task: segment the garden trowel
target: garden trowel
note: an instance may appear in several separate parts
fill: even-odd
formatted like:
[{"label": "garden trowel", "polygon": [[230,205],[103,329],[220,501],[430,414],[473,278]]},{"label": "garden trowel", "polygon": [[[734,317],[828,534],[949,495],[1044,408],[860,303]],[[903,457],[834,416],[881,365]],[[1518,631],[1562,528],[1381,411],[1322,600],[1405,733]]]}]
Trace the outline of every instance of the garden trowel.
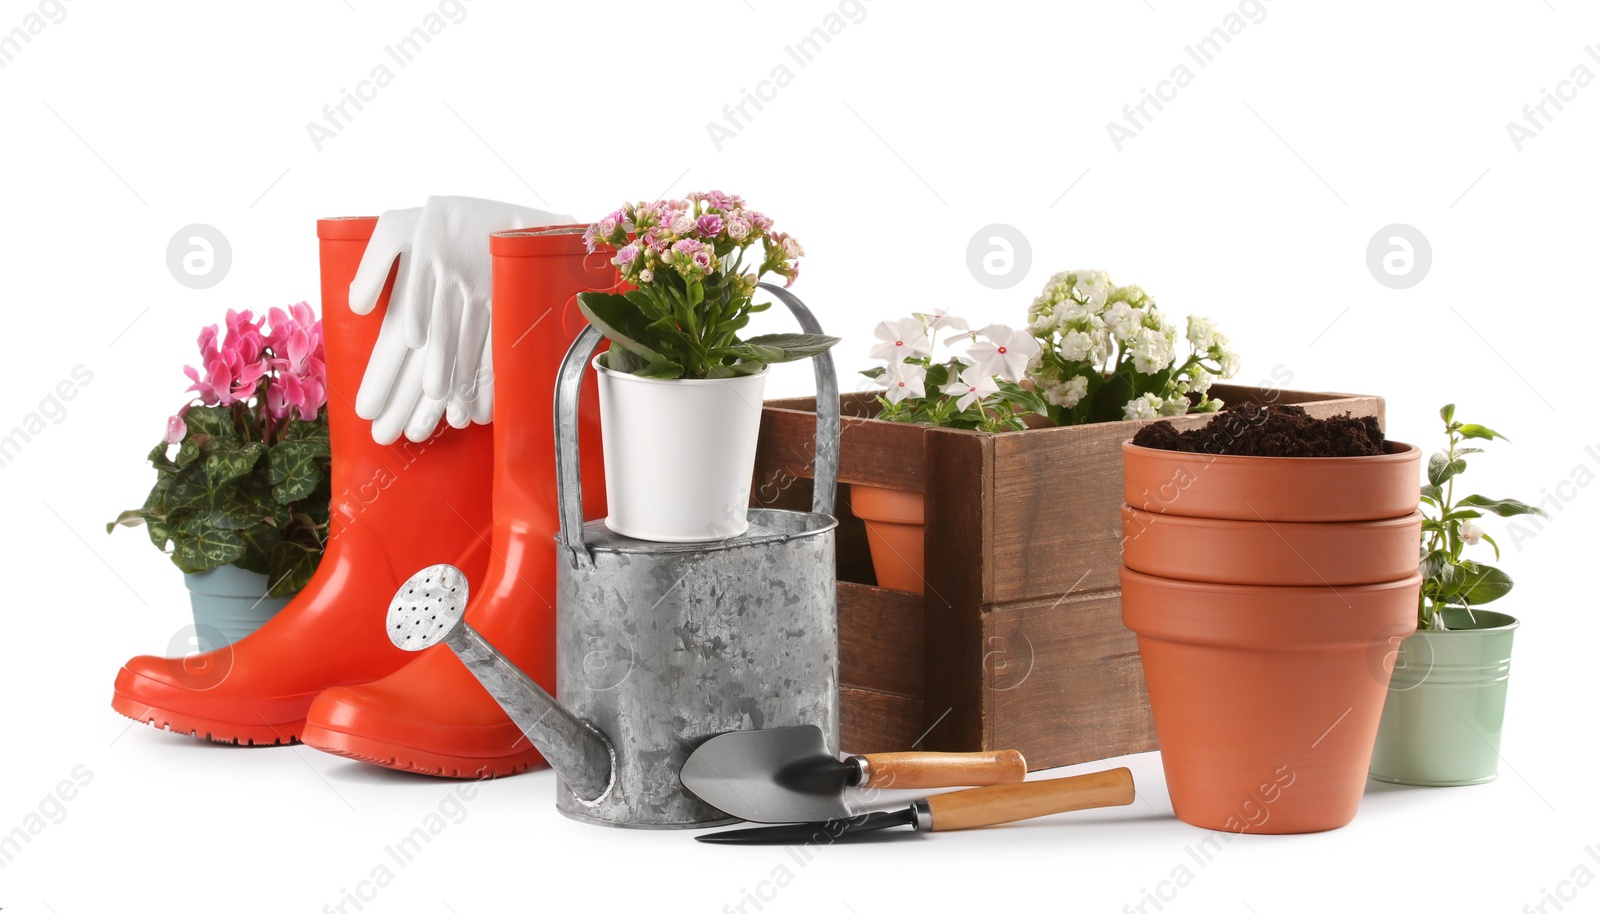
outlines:
[{"label": "garden trowel", "polygon": [[699,798],[726,813],[749,821],[773,823],[818,821],[860,814],[863,803],[849,788],[901,789],[1004,784],[1022,781],[1027,773],[1024,757],[1015,750],[967,753],[904,752],[851,755],[842,760],[827,749],[821,728],[806,726],[725,733],[707,740],[686,760],[681,773],[682,783]]}]

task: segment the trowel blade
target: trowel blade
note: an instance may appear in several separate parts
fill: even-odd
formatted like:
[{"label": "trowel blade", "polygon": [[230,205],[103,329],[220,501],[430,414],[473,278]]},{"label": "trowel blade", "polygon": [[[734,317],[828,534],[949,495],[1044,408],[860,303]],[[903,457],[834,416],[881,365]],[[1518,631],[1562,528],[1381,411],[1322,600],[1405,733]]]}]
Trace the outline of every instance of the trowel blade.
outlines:
[{"label": "trowel blade", "polygon": [[764,730],[730,732],[709,739],[687,758],[680,776],[685,787],[706,802],[728,814],[752,822],[781,823],[820,821],[857,815],[865,810],[849,802],[846,792],[853,776],[853,769],[827,750],[821,728],[808,725]]}]

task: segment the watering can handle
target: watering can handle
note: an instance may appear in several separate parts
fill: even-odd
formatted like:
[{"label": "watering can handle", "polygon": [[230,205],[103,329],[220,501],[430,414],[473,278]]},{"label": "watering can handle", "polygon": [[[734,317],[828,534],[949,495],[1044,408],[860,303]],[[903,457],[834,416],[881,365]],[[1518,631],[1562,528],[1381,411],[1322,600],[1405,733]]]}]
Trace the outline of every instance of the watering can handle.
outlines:
[{"label": "watering can handle", "polygon": [[[573,560],[586,564],[592,560],[583,544],[583,520],[581,474],[578,447],[578,402],[586,369],[604,338],[592,325],[583,328],[564,358],[558,374],[554,410],[556,449],[557,495],[560,508],[559,544]],[[814,452],[814,485],[812,511],[830,515],[834,512],[839,455],[840,407],[836,375],[831,355],[825,351],[813,357],[816,378],[817,422]],[[802,301],[782,287],[765,282],[759,285],[788,307],[805,333],[823,333],[819,323]]]}]

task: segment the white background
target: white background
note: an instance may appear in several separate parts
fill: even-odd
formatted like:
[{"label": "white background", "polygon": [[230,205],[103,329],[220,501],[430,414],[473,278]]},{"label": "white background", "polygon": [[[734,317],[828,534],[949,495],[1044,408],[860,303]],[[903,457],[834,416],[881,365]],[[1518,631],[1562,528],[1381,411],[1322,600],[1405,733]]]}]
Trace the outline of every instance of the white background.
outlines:
[{"label": "white background", "polygon": [[[308,749],[225,749],[134,726],[108,709],[112,676],[129,655],[165,650],[189,613],[179,574],[136,532],[107,538],[102,523],[143,498],[151,473],[141,458],[181,400],[196,331],[225,310],[317,298],[315,218],[419,204],[429,192],[483,195],[594,218],[623,201],[711,187],[742,193],[808,247],[798,291],[845,341],[836,352],[850,388],[877,320],[932,307],[1014,323],[1053,270],[1094,266],[1147,288],[1171,315],[1210,314],[1233,336],[1250,383],[1286,367],[1296,388],[1385,394],[1392,436],[1431,444],[1441,402],[1513,437],[1467,476],[1488,495],[1558,499],[1556,518],[1503,562],[1520,583],[1501,607],[1522,617],[1499,782],[1444,790],[1371,789],[1355,823],[1323,836],[1240,839],[1203,869],[1184,853],[1206,834],[1172,819],[1155,755],[1132,759],[1143,800],[1123,812],[1062,817],[1010,828],[827,850],[803,869],[781,849],[704,848],[682,834],[612,832],[557,816],[549,771],[484,785],[465,810],[366,910],[470,913],[561,904],[620,910],[727,911],[784,865],[794,874],[764,910],[870,912],[899,905],[1121,911],[1187,864],[1193,876],[1166,911],[1524,910],[1583,867],[1600,877],[1600,800],[1593,785],[1595,613],[1587,576],[1600,493],[1567,482],[1600,469],[1600,432],[1592,428],[1596,154],[1600,86],[1582,90],[1518,151],[1505,127],[1580,64],[1600,74],[1584,43],[1600,40],[1600,13],[1573,0],[1443,3],[1275,1],[1203,70],[1183,52],[1239,6],[1228,1],[932,4],[874,0],[803,70],[783,51],[841,7],[827,0],[672,3],[472,3],[405,69],[383,53],[438,5],[370,0],[149,6],[75,0],[0,71],[5,339],[0,431],[22,423],[78,364],[93,376],[0,474],[9,562],[0,684],[6,723],[0,760],[0,831],[10,831],[80,764],[94,779],[0,875],[5,910],[75,912],[190,907],[319,912],[354,888],[454,785],[358,765]],[[232,242],[231,272],[205,292],[181,287],[166,270],[167,241],[189,223],[214,224]],[[1380,286],[1365,264],[1368,240],[1389,223],[1414,225],[1432,242],[1432,270],[1408,291]],[[989,290],[968,273],[967,243],[992,222],[1017,227],[1031,243],[1032,267],[1011,289]],[[319,153],[305,124],[385,61],[395,79]],[[1119,152],[1104,126],[1181,63],[1195,78]],[[718,150],[705,126],[782,63],[794,80]],[[37,3],[4,0],[0,32],[20,24]],[[807,368],[788,368],[773,393],[808,390]],[[1578,910],[1600,908],[1600,886],[1572,884]]]}]

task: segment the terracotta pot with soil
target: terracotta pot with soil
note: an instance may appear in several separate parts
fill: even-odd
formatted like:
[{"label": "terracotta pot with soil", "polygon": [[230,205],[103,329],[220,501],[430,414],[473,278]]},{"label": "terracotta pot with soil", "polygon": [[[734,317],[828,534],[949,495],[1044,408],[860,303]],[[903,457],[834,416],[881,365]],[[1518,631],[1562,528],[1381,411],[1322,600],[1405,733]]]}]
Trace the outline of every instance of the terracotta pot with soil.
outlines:
[{"label": "terracotta pot with soil", "polygon": [[1313,419],[1298,407],[1243,404],[1222,413],[1207,426],[1181,433],[1164,421],[1147,427],[1125,446],[1123,621],[1137,636],[1169,790],[1177,817],[1200,827],[1238,832],[1295,833],[1338,828],[1351,820],[1358,808],[1390,674],[1385,661],[1395,639],[1414,631],[1418,588],[1418,449],[1384,440],[1376,417]]}]

